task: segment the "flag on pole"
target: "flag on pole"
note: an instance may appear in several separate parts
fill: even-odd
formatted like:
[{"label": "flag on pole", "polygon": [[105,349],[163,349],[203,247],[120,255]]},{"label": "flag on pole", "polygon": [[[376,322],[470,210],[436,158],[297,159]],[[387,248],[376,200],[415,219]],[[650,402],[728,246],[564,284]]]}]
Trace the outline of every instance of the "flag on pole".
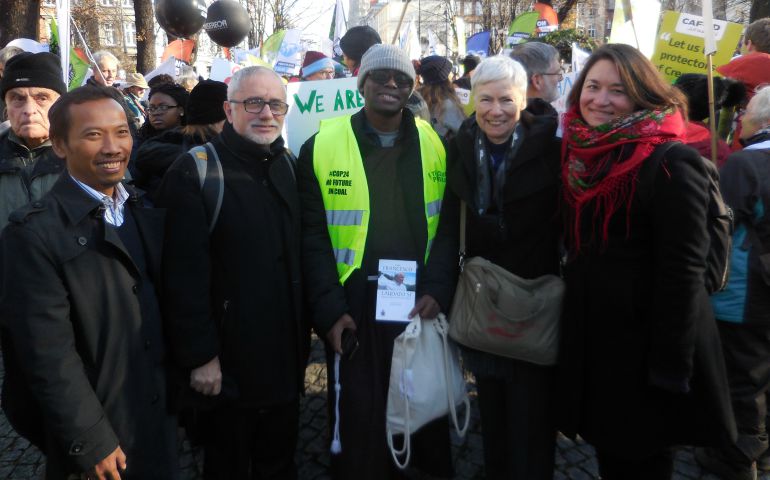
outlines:
[{"label": "flag on pole", "polygon": [[419,59],[421,56],[421,46],[418,38],[417,37],[416,27],[414,18],[413,17],[399,37],[399,48],[407,54],[410,59]]},{"label": "flag on pole", "polygon": [[475,34],[466,40],[466,45],[467,53],[479,56],[479,57],[484,58],[488,56],[489,49],[490,35],[490,31],[483,31]]},{"label": "flag on pole", "polygon": [[70,0],[56,0],[57,17],[56,18],[59,50],[59,54],[61,59],[61,65],[65,83],[69,83],[70,61]]},{"label": "flag on pole", "polygon": [[347,24],[342,3],[342,0],[336,0],[336,3],[331,26],[330,30],[329,37],[333,42],[333,51],[335,56],[342,56],[342,52],[339,45],[341,37],[347,32]]},{"label": "flag on pole", "polygon": [[712,54],[717,51],[715,35],[714,34],[714,22],[713,15],[712,0],[702,0],[702,14],[704,25],[704,54],[707,56]]},{"label": "flag on pole", "polygon": [[70,46],[69,37],[69,31],[66,38],[61,32],[56,18],[52,18],[50,26],[51,38],[49,46],[51,53],[59,55],[62,60],[62,65],[65,65],[65,56],[66,58],[67,71],[63,71],[64,81],[67,85],[69,91],[82,85],[88,72],[89,64],[78,55],[74,48]]},{"label": "flag on pole", "polygon": [[509,47],[526,41],[535,33],[540,15],[538,12],[533,11],[524,13],[516,17],[511,23],[508,30],[508,35],[507,44]]}]

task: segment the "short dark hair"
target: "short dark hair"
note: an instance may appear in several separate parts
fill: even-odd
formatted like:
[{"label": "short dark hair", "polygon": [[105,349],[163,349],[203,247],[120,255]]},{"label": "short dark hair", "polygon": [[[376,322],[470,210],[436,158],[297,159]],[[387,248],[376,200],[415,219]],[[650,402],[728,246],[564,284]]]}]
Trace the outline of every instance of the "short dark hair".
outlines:
[{"label": "short dark hair", "polygon": [[69,130],[71,122],[70,106],[105,99],[111,99],[116,101],[123,109],[127,119],[130,118],[129,112],[123,96],[118,90],[112,87],[86,85],[75,89],[64,94],[52,105],[48,112],[49,124],[49,137],[52,141],[56,139],[60,139],[67,143]]},{"label": "short dark hair", "polygon": [[638,50],[633,47],[623,44],[606,44],[592,53],[582,70],[569,95],[567,101],[568,106],[578,105],[587,74],[596,63],[601,60],[608,60],[616,66],[627,95],[635,104],[635,109],[663,110],[673,108],[679,110],[687,119],[687,101],[684,93],[664,80],[653,64]]}]

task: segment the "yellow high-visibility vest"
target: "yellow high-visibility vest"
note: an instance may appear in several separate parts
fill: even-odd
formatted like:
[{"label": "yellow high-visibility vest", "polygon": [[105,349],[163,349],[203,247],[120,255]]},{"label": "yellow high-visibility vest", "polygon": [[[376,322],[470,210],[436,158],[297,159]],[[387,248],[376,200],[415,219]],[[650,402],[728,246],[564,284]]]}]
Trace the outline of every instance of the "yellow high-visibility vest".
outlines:
[{"label": "yellow high-visibility vest", "polygon": [[[370,210],[368,185],[363,163],[351,122],[351,115],[321,121],[320,129],[315,138],[313,154],[313,168],[322,193],[328,229],[336,262],[339,279],[343,285],[354,270],[361,267],[368,230]],[[440,139],[429,123],[415,117],[419,138],[423,177],[424,206],[427,223],[427,243],[424,261],[427,262],[432,242],[436,234],[446,180],[446,152]]]}]

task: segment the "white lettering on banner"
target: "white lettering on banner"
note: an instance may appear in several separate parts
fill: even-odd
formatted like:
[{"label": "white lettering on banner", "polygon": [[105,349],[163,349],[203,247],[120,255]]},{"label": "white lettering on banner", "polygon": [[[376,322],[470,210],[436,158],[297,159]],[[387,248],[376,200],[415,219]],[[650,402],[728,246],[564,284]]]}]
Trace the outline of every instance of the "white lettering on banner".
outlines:
[{"label": "white lettering on banner", "polygon": [[357,77],[349,78],[289,83],[287,87],[287,102],[290,106],[284,122],[283,136],[291,150],[298,155],[303,143],[318,131],[321,120],[355,113],[364,106],[364,99],[357,89]]},{"label": "white lettering on banner", "polygon": [[[675,28],[675,32],[703,38],[704,36],[704,24],[702,17],[683,13],[680,16]],[[726,21],[714,19],[714,36],[716,41],[721,40],[726,28],[727,23]]]}]

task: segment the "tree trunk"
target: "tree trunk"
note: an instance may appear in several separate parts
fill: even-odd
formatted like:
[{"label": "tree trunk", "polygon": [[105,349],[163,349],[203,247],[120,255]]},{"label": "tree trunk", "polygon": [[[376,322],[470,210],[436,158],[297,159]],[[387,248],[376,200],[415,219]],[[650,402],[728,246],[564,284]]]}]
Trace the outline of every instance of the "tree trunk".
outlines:
[{"label": "tree trunk", "polygon": [[134,0],[134,9],[136,28],[137,58],[136,65],[136,71],[142,73],[147,73],[156,67],[156,57],[154,23],[154,14],[152,0]]},{"label": "tree trunk", "polygon": [[0,16],[0,46],[4,46],[11,40],[22,37],[37,40],[39,39],[38,30],[38,23],[40,8],[40,0],[0,0],[0,12],[6,12]]},{"label": "tree trunk", "polygon": [[559,9],[557,13],[557,17],[560,24],[566,19],[570,12],[577,3],[577,0],[566,0]]},{"label": "tree trunk", "polygon": [[753,22],[762,18],[770,17],[770,2],[767,0],[753,0],[750,12],[750,22]]}]

